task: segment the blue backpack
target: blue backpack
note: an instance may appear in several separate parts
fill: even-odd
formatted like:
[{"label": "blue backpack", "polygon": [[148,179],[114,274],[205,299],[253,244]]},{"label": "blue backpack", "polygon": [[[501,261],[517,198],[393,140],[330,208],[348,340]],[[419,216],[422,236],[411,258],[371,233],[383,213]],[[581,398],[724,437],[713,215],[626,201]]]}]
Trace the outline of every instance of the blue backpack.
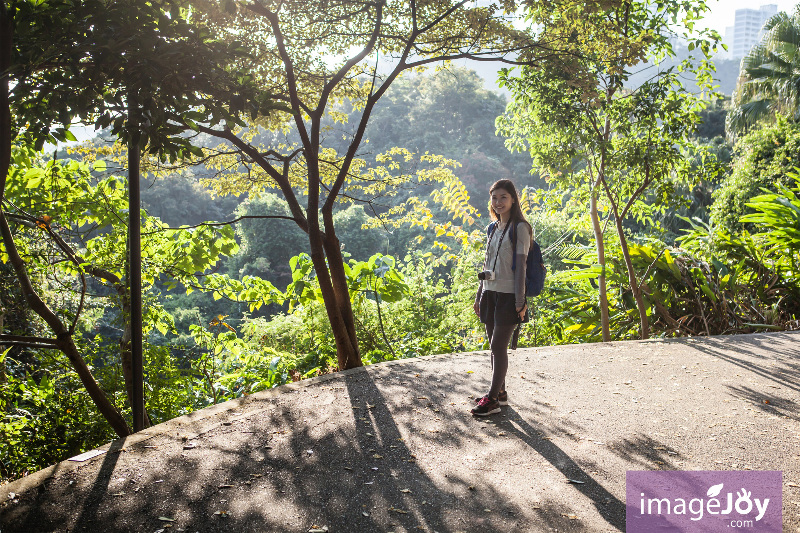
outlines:
[{"label": "blue backpack", "polygon": [[[526,267],[526,297],[531,297],[538,296],[543,289],[546,272],[540,247],[537,242],[533,240],[527,256]],[[512,243],[512,271],[514,271],[516,266],[516,245],[515,230],[516,224],[511,229],[509,237]],[[487,228],[487,237],[491,236],[498,222],[491,222]]]}]

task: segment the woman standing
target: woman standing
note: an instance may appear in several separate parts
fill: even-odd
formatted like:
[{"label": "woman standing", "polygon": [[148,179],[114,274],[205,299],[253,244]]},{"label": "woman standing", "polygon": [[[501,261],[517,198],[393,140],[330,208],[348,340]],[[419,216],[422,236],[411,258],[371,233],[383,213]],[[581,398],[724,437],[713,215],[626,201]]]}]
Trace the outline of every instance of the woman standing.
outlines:
[{"label": "woman standing", "polygon": [[522,213],[516,188],[511,180],[499,180],[490,187],[490,213],[494,223],[490,229],[483,271],[479,275],[480,282],[473,308],[485,327],[490,346],[492,373],[491,387],[486,395],[478,400],[477,405],[471,412],[477,416],[486,416],[500,412],[500,406],[509,403],[505,385],[505,379],[508,367],[508,344],[518,323],[527,322],[527,304],[525,295],[526,261],[531,244],[532,229]]}]

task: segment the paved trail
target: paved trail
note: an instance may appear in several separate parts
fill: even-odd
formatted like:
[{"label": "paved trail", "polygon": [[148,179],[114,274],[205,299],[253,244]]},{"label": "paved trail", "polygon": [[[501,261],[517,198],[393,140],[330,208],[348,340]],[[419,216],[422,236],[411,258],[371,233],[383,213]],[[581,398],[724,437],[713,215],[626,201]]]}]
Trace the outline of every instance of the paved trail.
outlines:
[{"label": "paved trail", "polygon": [[800,531],[800,332],[739,336],[521,349],[511,356],[508,383],[511,404],[489,419],[475,419],[468,413],[474,397],[488,388],[489,366],[486,352],[438,356],[381,364],[298,383],[193,413],[106,446],[106,453],[83,463],[65,462],[1,488],[18,496],[0,503],[0,532],[72,531],[125,532],[304,532],[327,529],[330,533],[377,532],[625,531],[625,470],[783,470],[784,532]]}]

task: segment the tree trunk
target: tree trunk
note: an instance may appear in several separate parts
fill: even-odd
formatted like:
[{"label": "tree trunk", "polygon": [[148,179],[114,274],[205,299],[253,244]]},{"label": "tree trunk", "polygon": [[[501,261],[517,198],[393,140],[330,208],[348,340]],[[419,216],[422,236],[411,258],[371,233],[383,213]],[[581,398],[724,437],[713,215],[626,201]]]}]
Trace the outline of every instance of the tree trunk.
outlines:
[{"label": "tree trunk", "polygon": [[340,251],[338,239],[333,235],[326,235],[324,239],[319,230],[309,229],[309,240],[311,248],[311,257],[317,276],[336,345],[339,368],[341,370],[362,366],[355,329],[355,322],[348,291],[342,256]]},{"label": "tree trunk", "polygon": [[[6,349],[4,345],[0,344],[0,387],[7,381],[6,366],[6,356],[3,355]],[[0,332],[4,331],[3,330],[6,313],[3,307],[3,303],[0,299]],[[0,401],[0,412],[5,413],[7,407],[5,402]]]},{"label": "tree trunk", "polygon": [[130,430],[122,416],[111,403],[94,378],[90,370],[80,355],[68,329],[36,293],[27,274],[24,263],[17,250],[4,212],[0,208],[0,232],[10,261],[15,270],[24,296],[30,308],[45,321],[55,334],[58,348],[66,355],[101,414],[105,417],[118,436],[122,437],[130,434]]},{"label": "tree trunk", "polygon": [[11,18],[5,0],[0,5],[0,201],[3,200],[6,181],[10,167],[11,155],[11,120],[9,96],[9,70],[11,66],[13,42]]},{"label": "tree trunk", "polygon": [[597,188],[599,185],[599,177],[591,191],[590,211],[596,243],[598,262],[602,268],[601,273],[598,279],[599,287],[599,301],[601,316],[602,337],[604,342],[610,342],[611,338],[610,334],[609,313],[605,269],[606,271],[606,264],[604,252],[604,247],[603,232],[601,228],[597,206]]},{"label": "tree trunk", "polygon": [[[127,288],[122,284],[116,287],[121,299],[121,305],[123,317],[125,323],[122,335],[119,342],[120,350],[120,359],[129,406],[133,407],[133,387],[134,383],[133,372],[132,347],[132,331],[130,317],[130,300],[128,297]],[[144,418],[144,427],[146,428],[152,425],[145,406],[143,414]]]},{"label": "tree trunk", "polygon": [[615,221],[622,251],[627,270],[630,286],[639,312],[640,322],[640,328],[641,340],[649,339],[649,321],[647,315],[647,311],[642,294],[632,262],[626,239],[624,233],[621,219],[615,215]]}]

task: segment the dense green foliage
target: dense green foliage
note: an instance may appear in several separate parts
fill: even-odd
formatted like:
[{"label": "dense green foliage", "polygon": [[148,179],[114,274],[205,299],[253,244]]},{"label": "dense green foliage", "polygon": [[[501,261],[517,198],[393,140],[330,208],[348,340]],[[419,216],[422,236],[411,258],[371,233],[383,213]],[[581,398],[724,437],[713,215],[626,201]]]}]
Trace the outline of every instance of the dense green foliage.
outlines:
[{"label": "dense green foliage", "polygon": [[800,166],[800,124],[779,115],[776,122],[756,130],[740,139],[735,146],[736,155],[732,164],[732,171],[722,182],[719,188],[714,194],[714,203],[710,213],[715,223],[730,232],[737,233],[744,227],[740,217],[751,211],[746,206],[753,196],[760,194],[762,188],[767,188],[774,191],[778,185],[789,185],[788,173],[795,167]]}]

